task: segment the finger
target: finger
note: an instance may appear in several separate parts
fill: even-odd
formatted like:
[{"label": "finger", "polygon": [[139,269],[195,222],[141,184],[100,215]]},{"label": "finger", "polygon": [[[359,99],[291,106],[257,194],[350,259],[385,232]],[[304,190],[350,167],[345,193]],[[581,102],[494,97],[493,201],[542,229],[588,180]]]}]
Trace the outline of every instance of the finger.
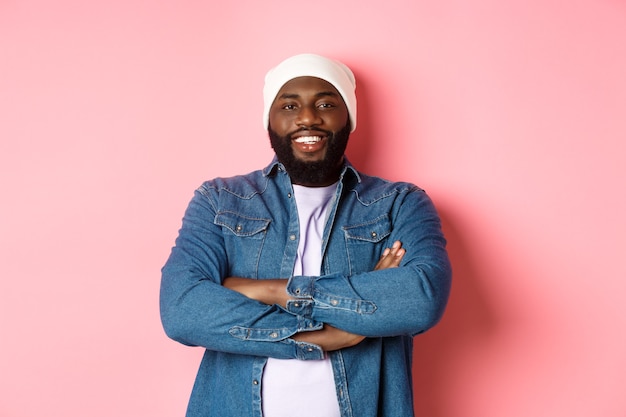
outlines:
[{"label": "finger", "polygon": [[380,257],[374,269],[379,270],[389,268],[398,267],[402,259],[406,252],[402,245],[401,241],[394,241],[390,248],[385,248]]},{"label": "finger", "polygon": [[384,250],[376,265],[375,264],[374,270],[378,270],[382,268],[382,265],[389,252],[389,250],[388,248]]},{"label": "finger", "polygon": [[398,255],[402,256],[404,254],[404,250],[400,241],[395,241],[392,246],[391,248],[388,248],[387,255],[391,255],[391,257],[400,256]]},{"label": "finger", "polygon": [[391,253],[384,257],[380,259],[375,268],[377,270],[385,269],[388,268],[397,267],[400,263],[402,259],[404,253],[404,249],[400,249],[398,252],[391,254]]},{"label": "finger", "polygon": [[406,249],[399,247],[391,250],[388,256],[384,260],[382,264],[383,268],[390,268],[399,266],[403,258],[406,253]]}]

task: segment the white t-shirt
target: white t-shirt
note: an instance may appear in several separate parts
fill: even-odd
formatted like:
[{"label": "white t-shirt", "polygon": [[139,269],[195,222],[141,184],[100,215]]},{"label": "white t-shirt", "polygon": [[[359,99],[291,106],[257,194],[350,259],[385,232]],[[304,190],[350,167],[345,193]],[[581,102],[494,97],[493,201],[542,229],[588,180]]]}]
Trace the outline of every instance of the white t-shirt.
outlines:
[{"label": "white t-shirt", "polygon": [[[331,417],[341,417],[337,397],[331,361],[327,356],[325,359],[316,361],[288,360],[269,358],[264,370],[262,382],[262,405],[264,417]],[[322,256],[321,249],[324,228],[337,184],[326,187],[306,187],[294,185],[294,194],[297,207],[300,227],[300,240],[293,275],[320,276]]]}]

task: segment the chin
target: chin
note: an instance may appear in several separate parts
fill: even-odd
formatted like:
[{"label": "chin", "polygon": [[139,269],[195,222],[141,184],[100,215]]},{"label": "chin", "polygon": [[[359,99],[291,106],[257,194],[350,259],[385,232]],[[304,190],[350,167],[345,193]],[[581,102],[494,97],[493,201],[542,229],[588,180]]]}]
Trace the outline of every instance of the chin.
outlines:
[{"label": "chin", "polygon": [[328,139],[327,147],[322,155],[311,155],[307,158],[305,154],[302,158],[295,155],[292,146],[291,138],[280,136],[269,127],[268,131],[271,145],[275,152],[278,160],[283,164],[293,183],[311,186],[319,186],[330,185],[338,180],[350,132],[350,123],[340,131],[331,135]]}]

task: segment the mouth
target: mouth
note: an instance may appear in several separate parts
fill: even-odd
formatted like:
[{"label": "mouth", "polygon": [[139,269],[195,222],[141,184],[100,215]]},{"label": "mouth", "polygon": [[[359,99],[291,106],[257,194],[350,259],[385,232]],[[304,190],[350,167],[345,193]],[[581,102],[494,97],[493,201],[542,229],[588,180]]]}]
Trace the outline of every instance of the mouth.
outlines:
[{"label": "mouth", "polygon": [[324,138],[321,136],[302,136],[297,138],[293,139],[293,141],[300,144],[311,145],[315,144],[321,141]]},{"label": "mouth", "polygon": [[331,133],[322,130],[310,129],[302,129],[292,134],[291,133],[290,138],[295,142],[301,144],[314,144],[319,142],[330,136]]},{"label": "mouth", "polygon": [[329,136],[326,132],[318,130],[302,130],[291,135],[291,139],[293,144],[293,150],[295,154],[308,159],[313,158],[321,152],[323,153],[326,147],[327,140]]}]

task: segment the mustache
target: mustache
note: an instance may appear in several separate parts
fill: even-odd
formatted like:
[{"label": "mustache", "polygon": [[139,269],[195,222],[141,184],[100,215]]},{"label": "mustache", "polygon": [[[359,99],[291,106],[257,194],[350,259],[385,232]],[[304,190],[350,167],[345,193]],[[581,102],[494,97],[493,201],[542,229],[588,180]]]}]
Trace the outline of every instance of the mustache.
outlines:
[{"label": "mustache", "polygon": [[310,127],[303,127],[291,132],[286,135],[289,139],[293,139],[293,136],[303,132],[312,133],[316,133],[324,135],[330,137],[334,136],[333,132],[322,129]]}]

